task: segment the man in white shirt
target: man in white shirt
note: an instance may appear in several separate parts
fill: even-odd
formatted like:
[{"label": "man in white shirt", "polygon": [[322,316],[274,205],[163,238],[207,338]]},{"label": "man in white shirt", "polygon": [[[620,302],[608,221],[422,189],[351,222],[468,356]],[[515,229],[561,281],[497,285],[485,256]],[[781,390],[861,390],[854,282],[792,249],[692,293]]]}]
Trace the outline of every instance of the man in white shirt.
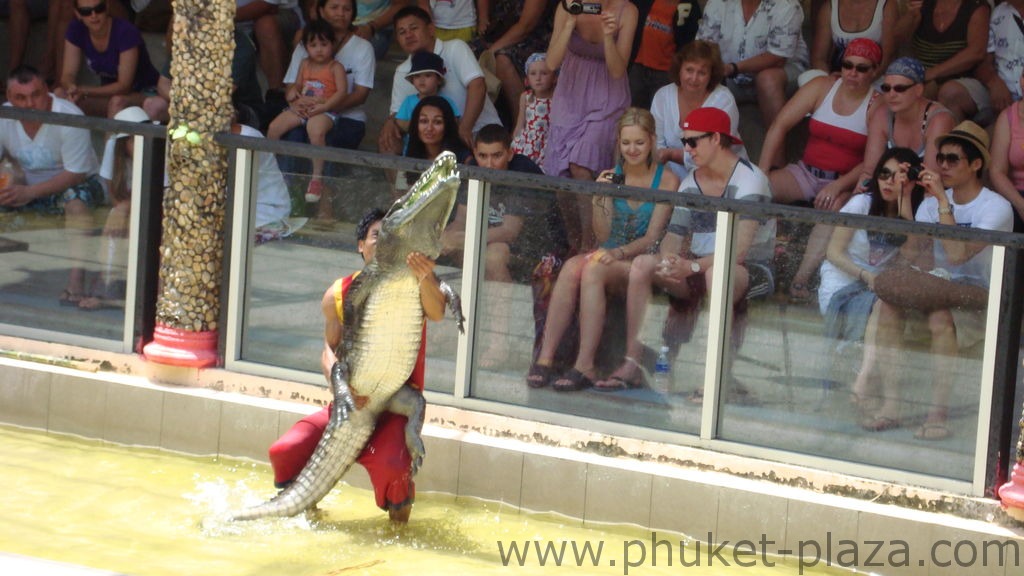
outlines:
[{"label": "man in white shirt", "polygon": [[808,67],[809,53],[802,36],[803,11],[799,0],[708,0],[696,38],[719,44],[727,78],[726,84],[740,102],[757,101],[765,127],[769,126],[787,100],[787,94],[795,91],[797,77]]},{"label": "man in white shirt", "polygon": [[395,70],[389,116],[382,126],[378,143],[380,152],[398,154],[402,149],[402,135],[394,117],[403,101],[407,96],[416,94],[416,88],[405,78],[411,68],[411,55],[420,50],[431,50],[443,58],[446,66],[445,81],[440,93],[454,101],[462,112],[459,128],[459,135],[468,148],[473,148],[473,134],[485,125],[501,123],[493,104],[487,96],[484,75],[472,51],[466,43],[460,40],[441,41],[437,39],[430,14],[418,6],[407,6],[396,13],[394,21],[397,40],[403,51],[410,56]]},{"label": "man in white shirt", "polygon": [[[92,208],[104,201],[104,190],[97,176],[98,163],[88,130],[31,121],[0,119],[0,157],[7,155],[17,161],[25,176],[25,183],[12,182],[0,191],[0,212],[31,211],[55,216],[64,215],[69,245],[68,256],[72,263],[69,279],[60,299],[62,305],[76,306],[84,296],[85,280],[84,260],[90,249],[85,240],[94,227]],[[7,81],[7,105],[22,109],[82,115],[82,111],[73,104],[51,94],[39,72],[30,66],[22,66],[11,71]]]},{"label": "man in white shirt", "polygon": [[[915,434],[916,439],[943,440],[951,434],[946,424],[958,350],[975,344],[985,337],[985,308],[990,280],[991,247],[984,243],[922,237],[904,247],[903,254],[926,269],[931,264],[931,276],[924,274],[901,289],[889,289],[876,278],[874,284],[880,300],[877,305],[877,338],[883,387],[883,405],[874,416],[861,423],[869,431],[881,431],[900,426],[900,371],[906,362],[902,352],[904,328],[909,306],[926,313],[931,342],[933,394],[926,420]],[[918,180],[927,195],[915,214],[916,221],[1009,232],[1013,229],[1013,209],[1008,201],[982,184],[981,173],[990,160],[988,134],[974,122],[965,121],[938,139],[936,161],[939,171],[923,170]],[[949,305],[947,300],[964,304]]]}]

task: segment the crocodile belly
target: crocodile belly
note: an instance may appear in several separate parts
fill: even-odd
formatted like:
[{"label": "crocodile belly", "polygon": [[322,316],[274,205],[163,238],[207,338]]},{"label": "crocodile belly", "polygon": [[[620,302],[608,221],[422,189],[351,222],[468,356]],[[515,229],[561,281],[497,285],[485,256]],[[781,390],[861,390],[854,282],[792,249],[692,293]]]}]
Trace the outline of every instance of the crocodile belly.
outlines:
[{"label": "crocodile belly", "polygon": [[350,385],[357,394],[381,399],[389,397],[406,382],[414,367],[420,347],[423,327],[423,314],[419,294],[418,283],[413,275],[402,275],[397,278],[381,282],[368,298],[362,310],[358,329],[349,352]]}]

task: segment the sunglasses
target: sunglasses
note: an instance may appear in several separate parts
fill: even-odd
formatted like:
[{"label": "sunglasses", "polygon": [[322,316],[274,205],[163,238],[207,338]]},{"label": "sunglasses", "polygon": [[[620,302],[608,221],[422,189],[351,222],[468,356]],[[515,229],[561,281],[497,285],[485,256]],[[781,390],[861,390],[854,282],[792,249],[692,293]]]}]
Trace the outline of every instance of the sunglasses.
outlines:
[{"label": "sunglasses", "polygon": [[106,2],[102,2],[92,7],[76,7],[76,11],[83,17],[87,17],[93,14],[103,14],[107,10]]},{"label": "sunglasses", "polygon": [[879,88],[884,93],[888,93],[891,91],[901,94],[913,87],[917,83],[907,84],[903,84],[891,85],[882,83]]},{"label": "sunglasses", "polygon": [[696,148],[699,141],[702,139],[711,137],[715,133],[709,132],[699,136],[691,137],[685,137],[681,138],[681,141],[685,147]]},{"label": "sunglasses", "polygon": [[855,69],[858,73],[865,74],[872,70],[873,66],[866,64],[854,64],[853,62],[845,60],[841,62],[841,66],[843,70],[848,70]]},{"label": "sunglasses", "polygon": [[877,181],[888,181],[892,179],[896,176],[897,172],[892,171],[887,168],[883,168],[879,170],[877,177]]},{"label": "sunglasses", "polygon": [[954,153],[942,154],[944,153],[936,153],[936,163],[940,165],[948,163],[949,166],[956,166],[964,157]]}]

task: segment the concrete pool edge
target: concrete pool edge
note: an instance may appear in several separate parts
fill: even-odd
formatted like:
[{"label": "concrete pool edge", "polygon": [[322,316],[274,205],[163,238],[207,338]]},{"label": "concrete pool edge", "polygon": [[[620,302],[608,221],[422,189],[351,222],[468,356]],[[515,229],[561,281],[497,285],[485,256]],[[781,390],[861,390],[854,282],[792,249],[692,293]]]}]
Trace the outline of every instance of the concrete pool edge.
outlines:
[{"label": "concrete pool edge", "polygon": [[[417,481],[418,489],[500,502],[516,509],[557,513],[584,523],[626,523],[721,541],[767,537],[782,551],[808,539],[904,537],[909,533],[935,540],[1012,539],[1024,545],[1024,531],[1002,515],[998,502],[850,477],[702,450],[598,434],[448,407],[431,406],[425,436],[429,456]],[[212,370],[136,376],[153,370],[133,355],[50,349],[36,359],[0,358],[0,369],[6,374],[0,387],[0,422],[130,445],[156,447],[191,454],[233,456],[265,461],[265,449],[275,437],[316,406],[278,399],[299,397],[303,402],[324,400],[326,392],[311,386]],[[919,510],[729,474],[697,466],[761,476],[777,472],[776,477],[806,476],[808,487],[847,485],[850,494],[863,494],[867,488],[891,501],[916,503],[941,502],[959,516]],[[569,446],[581,441],[614,442],[630,457],[615,457],[528,441],[532,438],[564,437]],[[361,468],[345,480],[366,488],[369,482]],[[269,398],[231,392],[242,386]],[[188,386],[157,384],[153,381],[184,380]]]}]

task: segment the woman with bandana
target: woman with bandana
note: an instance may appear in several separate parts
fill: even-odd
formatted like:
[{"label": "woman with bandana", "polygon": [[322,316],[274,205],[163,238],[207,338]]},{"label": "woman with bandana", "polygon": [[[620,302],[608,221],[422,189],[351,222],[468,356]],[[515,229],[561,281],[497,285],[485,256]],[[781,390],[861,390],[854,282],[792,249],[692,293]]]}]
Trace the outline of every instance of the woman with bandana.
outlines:
[{"label": "woman with bandana", "polygon": [[[842,75],[838,78],[827,76],[815,78],[802,87],[784,107],[767,132],[758,166],[770,177],[774,201],[782,203],[807,202],[822,210],[839,211],[849,198],[863,169],[864,152],[868,137],[868,117],[877,104],[872,84],[883,56],[881,47],[873,41],[861,38],[851,42],[844,51],[841,63]],[[790,297],[797,301],[805,301],[811,297],[809,285],[812,276],[823,260],[830,228],[818,225],[808,238],[806,251],[790,285]],[[774,170],[771,162],[785,146],[785,136],[810,115],[808,140],[801,161]]]}]

